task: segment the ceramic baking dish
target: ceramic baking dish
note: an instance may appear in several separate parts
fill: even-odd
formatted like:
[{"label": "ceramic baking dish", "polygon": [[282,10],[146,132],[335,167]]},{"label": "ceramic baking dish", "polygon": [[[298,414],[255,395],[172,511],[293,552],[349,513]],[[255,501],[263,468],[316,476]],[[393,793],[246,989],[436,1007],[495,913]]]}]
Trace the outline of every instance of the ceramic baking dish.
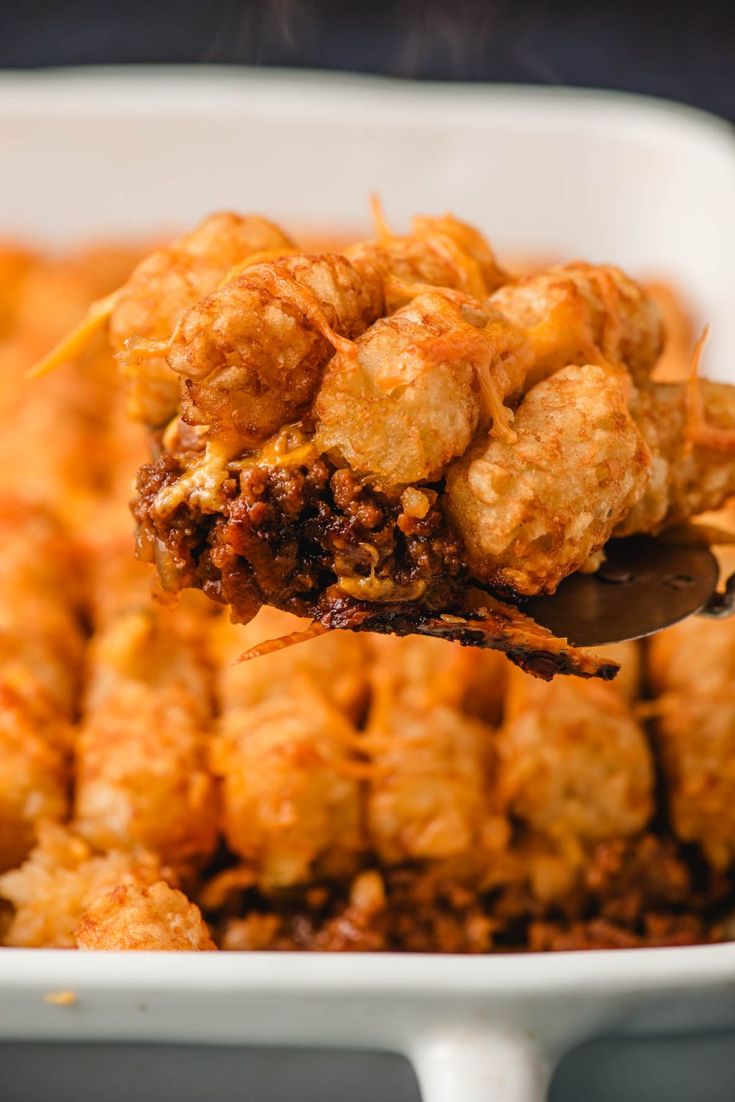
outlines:
[{"label": "ceramic baking dish", "polygon": [[[297,226],[358,228],[365,224],[368,192],[380,190],[390,219],[400,228],[411,212],[453,210],[485,229],[501,253],[613,260],[639,274],[668,276],[682,287],[713,332],[706,354],[706,373],[735,382],[735,140],[726,124],[683,108],[621,95],[531,88],[414,86],[365,79],[200,69],[195,71],[10,74],[0,77],[0,141],[3,169],[0,233],[64,244],[90,236],[172,230],[217,206],[259,211]],[[550,1071],[562,1053],[585,1038],[614,1030],[632,1034],[735,1028],[735,943],[708,947],[473,958],[246,954],[87,954],[62,951],[0,950],[0,1039],[173,1041],[352,1046],[404,1052],[415,1065],[425,1102],[529,1102],[543,1098]]]}]

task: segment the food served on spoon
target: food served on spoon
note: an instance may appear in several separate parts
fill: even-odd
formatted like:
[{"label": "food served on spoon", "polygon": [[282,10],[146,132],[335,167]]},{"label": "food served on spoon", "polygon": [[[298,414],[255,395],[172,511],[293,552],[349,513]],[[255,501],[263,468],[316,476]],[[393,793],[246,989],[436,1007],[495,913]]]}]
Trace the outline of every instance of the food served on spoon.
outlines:
[{"label": "food served on spoon", "polygon": [[120,290],[94,306],[83,325],[51,354],[46,365],[68,358],[103,323],[130,391],[130,411],[147,425],[154,456],[140,469],[134,506],[140,557],[156,563],[164,590],[198,587],[246,624],[264,604],[312,619],[311,634],[331,629],[431,635],[504,651],[518,665],[546,679],[559,672],[611,678],[616,665],[573,647],[530,620],[517,605],[519,598],[552,593],[566,576],[598,565],[609,537],[658,531],[719,505],[735,490],[735,388],[697,380],[698,347],[688,383],[655,383],[650,376],[662,350],[662,329],[656,304],[644,289],[615,267],[574,262],[516,280],[501,270],[481,233],[451,217],[417,217],[408,236],[394,236],[378,217],[378,236],[335,253],[304,253],[276,226],[258,217],[219,213],[142,262]]}]

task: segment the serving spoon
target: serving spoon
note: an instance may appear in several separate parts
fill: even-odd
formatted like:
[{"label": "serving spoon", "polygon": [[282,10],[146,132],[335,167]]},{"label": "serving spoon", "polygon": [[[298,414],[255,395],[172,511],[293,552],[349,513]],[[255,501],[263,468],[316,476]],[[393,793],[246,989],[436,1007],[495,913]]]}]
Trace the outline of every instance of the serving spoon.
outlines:
[{"label": "serving spoon", "polygon": [[611,541],[605,546],[605,561],[595,573],[575,573],[562,582],[554,595],[528,599],[521,607],[539,623],[576,646],[591,647],[637,639],[658,632],[695,614],[718,619],[735,614],[735,573],[728,578],[723,591],[718,591],[719,565],[709,546],[691,533],[691,527],[680,537],[656,538],[637,536]]}]

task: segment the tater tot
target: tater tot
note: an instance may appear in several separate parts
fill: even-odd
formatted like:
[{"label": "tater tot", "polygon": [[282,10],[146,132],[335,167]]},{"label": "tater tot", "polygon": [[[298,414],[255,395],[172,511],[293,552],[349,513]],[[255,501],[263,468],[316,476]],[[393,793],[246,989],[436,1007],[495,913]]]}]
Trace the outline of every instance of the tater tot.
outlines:
[{"label": "tater tot", "polygon": [[[439,479],[450,460],[466,451],[481,418],[502,416],[502,403],[521,383],[530,364],[530,351],[521,333],[494,311],[487,312],[475,300],[455,301],[440,293],[424,292],[389,318],[379,320],[356,342],[354,354],[339,351],[327,368],[315,404],[318,444],[323,451],[334,452],[356,470],[385,487]],[[494,389],[494,400],[488,400],[487,389]]]},{"label": "tater tot", "polygon": [[217,618],[212,627],[212,649],[220,674],[222,689],[228,708],[248,707],[289,693],[292,680],[306,681],[351,720],[356,721],[364,710],[369,690],[368,669],[369,641],[367,637],[344,631],[330,632],[299,644],[264,654],[251,661],[237,662],[238,658],[247,650],[267,640],[275,640],[307,628],[309,622],[265,606],[248,625],[234,625],[225,617]]},{"label": "tater tot", "polygon": [[219,735],[214,748],[214,767],[222,786],[222,829],[229,847],[254,871],[260,885],[267,890],[300,883],[319,875],[343,875],[352,870],[362,845],[360,793],[351,766],[356,733],[347,719],[307,684],[295,680],[280,699],[270,699],[252,707],[229,706],[226,683],[223,689]]},{"label": "tater tot", "polygon": [[494,850],[502,849],[508,838],[505,823],[493,805],[491,785],[493,762],[492,729],[454,708],[441,705],[419,709],[402,707],[383,686],[380,692],[364,738],[375,771],[368,787],[367,816],[370,844],[384,863],[393,864],[416,859],[438,860],[486,853],[489,859]]},{"label": "tater tot", "polygon": [[659,311],[654,301],[643,288],[617,268],[577,262],[544,270],[502,287],[491,296],[491,303],[527,333],[535,354],[535,363],[527,382],[529,388],[548,375],[570,364],[596,363],[601,355],[606,361],[624,365],[636,381],[646,381],[661,352],[663,336]]},{"label": "tater tot", "polygon": [[37,948],[75,948],[74,931],[86,909],[94,899],[125,883],[151,884],[161,878],[160,866],[151,855],[141,852],[134,854],[116,850],[103,855],[96,855],[87,843],[59,824],[46,822],[40,825],[38,843],[24,864],[0,877],[0,897],[10,902],[15,910],[4,940],[6,946]]},{"label": "tater tot", "polygon": [[[211,718],[211,677],[202,639],[206,622],[185,606],[168,610],[150,602],[150,570],[108,547],[97,583],[103,594],[98,615],[99,628],[89,647],[87,688],[81,728],[76,745],[75,825],[78,832],[99,849],[145,846],[167,863],[183,870],[209,857],[216,843],[216,805],[214,783],[207,768],[208,728]],[[116,589],[119,611],[113,610],[109,589]]]},{"label": "tater tot", "polygon": [[198,907],[187,899],[182,892],[169,886],[165,881],[159,881],[149,886],[132,883],[121,884],[108,893],[94,899],[84,912],[75,933],[77,948],[87,950],[196,951],[216,949]]},{"label": "tater tot", "polygon": [[72,542],[50,512],[18,497],[3,497],[0,501],[0,664],[0,682],[34,706],[39,705],[66,720],[72,719],[77,706],[83,647],[83,637],[80,619],[81,583],[79,556]]},{"label": "tater tot", "polygon": [[683,841],[698,844],[711,864],[721,869],[735,862],[735,620],[715,621],[693,618],[652,638],[649,644],[649,671],[653,686],[662,695],[656,703],[657,713],[656,731],[667,786],[668,802],[674,830]]},{"label": "tater tot", "polygon": [[0,872],[17,866],[32,848],[38,824],[43,819],[62,819],[67,811],[68,768],[64,756],[44,735],[48,723],[40,724],[38,713],[0,682]]},{"label": "tater tot", "polygon": [[511,670],[511,697],[508,717],[497,737],[500,797],[508,812],[527,826],[557,844],[567,857],[580,857],[588,845],[605,839],[634,834],[645,827],[654,809],[654,770],[650,751],[644,732],[621,697],[612,686],[559,679],[547,685]]},{"label": "tater tot", "polygon": [[446,508],[463,539],[471,571],[476,579],[526,595],[554,592],[559,583],[605,543],[615,527],[644,492],[650,479],[650,453],[627,408],[629,384],[625,376],[593,365],[566,367],[532,389],[518,408],[514,424],[517,437],[514,443],[481,437],[465,457],[455,462],[447,471]]},{"label": "tater tot", "polygon": [[406,638],[372,638],[375,657],[370,675],[374,692],[363,744],[373,766],[367,789],[367,820],[370,844],[388,865],[417,859],[438,860],[477,858],[486,864],[507,842],[508,834],[495,797],[496,766],[492,727],[467,712],[474,707],[486,719],[498,720],[507,673],[505,658],[411,635]]},{"label": "tater tot", "polygon": [[166,350],[157,350],[140,357],[136,341],[164,341],[169,338],[182,314],[215,288],[233,267],[259,251],[290,250],[292,242],[277,226],[263,218],[220,212],[207,217],[198,227],[148,256],[139,264],[117,297],[109,322],[110,343],[127,381],[130,415],[153,426],[165,424],[177,411],[179,403],[179,381],[166,362]]},{"label": "tater tot", "polygon": [[188,423],[207,426],[210,432],[247,444],[264,440],[302,412],[314,394],[333,347],[323,330],[325,324],[341,337],[355,338],[378,317],[382,308],[382,290],[377,274],[372,281],[361,279],[347,260],[339,255],[296,255],[248,267],[211,293],[184,315],[171,342],[167,363],[183,378],[182,416]]},{"label": "tater tot", "polygon": [[[412,218],[411,227],[413,235],[422,238],[440,254],[451,257],[455,252],[444,243],[448,240],[460,251],[471,258],[479,267],[482,278],[484,290],[488,294],[509,281],[510,277],[499,265],[490,244],[481,232],[475,227],[458,219],[449,213],[442,216],[417,215]],[[457,289],[465,289],[461,284]]]},{"label": "tater tot", "polygon": [[393,308],[405,300],[406,294],[400,285],[420,284],[460,290],[481,298],[493,291],[508,279],[498,265],[488,242],[477,229],[449,215],[441,216],[417,216],[412,220],[411,233],[405,236],[392,235],[384,226],[378,239],[356,243],[344,249],[344,253],[361,274],[366,271],[371,272],[377,267],[385,283],[388,307]]},{"label": "tater tot", "polygon": [[[735,463],[732,450],[718,450],[689,440],[685,385],[661,383],[647,387],[632,395],[631,410],[652,453],[652,475],[650,487],[619,525],[616,535],[628,535],[639,532],[655,534],[666,527],[681,523],[705,511],[718,508],[735,492]],[[699,384],[705,418],[708,424],[726,431],[735,429],[735,387],[701,380]]]},{"label": "tater tot", "polygon": [[376,636],[367,637],[373,657],[372,678],[381,682],[389,677],[396,703],[407,709],[420,709],[441,705],[459,709],[490,724],[498,723],[501,715],[509,667],[507,659],[500,652],[464,647],[460,644],[418,635],[400,637],[388,635]]},{"label": "tater tot", "polygon": [[49,513],[15,497],[0,501],[0,790],[0,870],[21,862],[32,846],[36,824],[41,818],[60,819],[67,809],[68,765],[67,757],[78,700],[83,641],[78,605],[80,593],[79,562],[71,542]]}]

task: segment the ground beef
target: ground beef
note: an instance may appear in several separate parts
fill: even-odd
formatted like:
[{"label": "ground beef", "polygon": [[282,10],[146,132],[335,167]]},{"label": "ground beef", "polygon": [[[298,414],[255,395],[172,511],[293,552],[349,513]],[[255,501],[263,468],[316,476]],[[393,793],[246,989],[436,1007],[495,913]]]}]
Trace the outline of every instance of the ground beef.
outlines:
[{"label": "ground beef", "polygon": [[[478,889],[476,877],[436,866],[417,864],[374,870],[367,875],[380,877],[381,891],[377,903],[343,884],[308,885],[265,898],[253,888],[232,897],[222,911],[208,914],[219,945],[231,949],[269,949],[282,951],[472,953],[564,950],[700,944],[726,939],[724,897],[684,899],[682,886],[689,881],[686,865],[673,840],[649,835],[611,845],[617,852],[613,857],[607,843],[591,856],[589,868],[606,869],[612,879],[583,876],[578,886],[559,910],[559,903],[547,904],[523,891],[506,887],[486,892]],[[656,858],[661,858],[666,868],[656,869]]]},{"label": "ground beef", "polygon": [[440,511],[437,493],[424,518],[406,517],[401,502],[359,482],[349,470],[336,469],[320,456],[308,466],[290,468],[247,466],[226,485],[227,499],[222,515],[205,515],[183,504],[161,523],[150,508],[160,490],[176,481],[183,469],[175,457],[165,454],[139,471],[134,513],[140,529],[139,544],[146,558],[155,559],[163,544],[170,558],[176,587],[197,586],[233,608],[236,619],[249,619],[253,602],[267,603],[305,616],[324,612],[324,594],[330,591],[340,576],[387,579],[399,586],[424,583],[424,608],[440,607],[446,602],[448,589],[465,575],[461,547]]},{"label": "ground beef", "polygon": [[505,652],[514,664],[547,680],[559,672],[606,679],[614,678],[618,665],[567,645],[512,607],[477,589],[468,573],[462,544],[441,509],[441,486],[410,487],[402,495],[384,493],[320,455],[295,466],[239,461],[225,481],[219,513],[204,514],[187,499],[162,518],[155,507],[157,495],[186,472],[192,459],[164,453],[140,470],[133,509],[138,525],[139,556],[156,563],[164,588],[173,591],[194,586],[230,608],[233,621],[247,623],[264,603],[318,621],[326,628],[405,635],[420,633]]}]

